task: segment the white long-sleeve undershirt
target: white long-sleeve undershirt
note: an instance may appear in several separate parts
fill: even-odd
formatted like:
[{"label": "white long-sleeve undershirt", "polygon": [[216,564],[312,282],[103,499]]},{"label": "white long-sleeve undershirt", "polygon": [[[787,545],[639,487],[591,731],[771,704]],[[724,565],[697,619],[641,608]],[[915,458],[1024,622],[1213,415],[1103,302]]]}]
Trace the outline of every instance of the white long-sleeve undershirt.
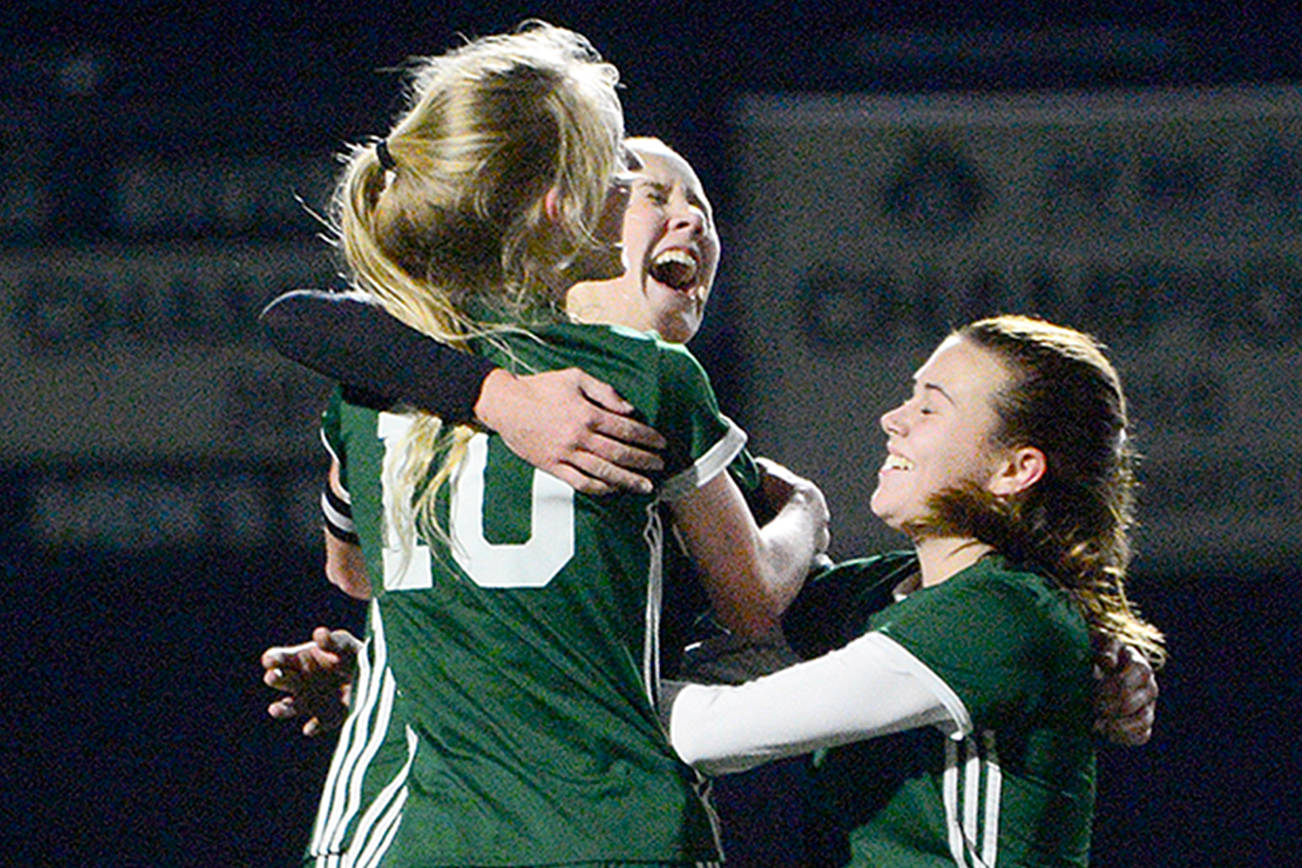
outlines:
[{"label": "white long-sleeve undershirt", "polygon": [[737,686],[690,684],[674,697],[669,730],[674,748],[684,760],[706,774],[715,775],[746,770],[767,761],[919,727],[934,726],[957,738],[971,731],[970,717],[960,698],[934,672],[895,641],[873,631],[826,655]]}]

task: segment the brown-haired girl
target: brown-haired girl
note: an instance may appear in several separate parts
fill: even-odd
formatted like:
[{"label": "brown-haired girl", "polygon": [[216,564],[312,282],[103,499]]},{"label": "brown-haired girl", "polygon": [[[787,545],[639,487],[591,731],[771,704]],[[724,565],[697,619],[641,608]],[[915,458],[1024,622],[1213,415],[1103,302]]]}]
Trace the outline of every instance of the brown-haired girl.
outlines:
[{"label": "brown-haired girl", "polygon": [[[1080,332],[1027,317],[1003,316],[968,324],[947,338],[916,373],[911,397],[882,417],[888,448],[871,502],[875,514],[910,538],[914,551],[840,566],[816,583],[829,591],[810,594],[814,617],[792,613],[792,644],[848,644],[825,655],[737,687],[688,685],[674,699],[671,728],[674,745],[684,758],[709,774],[736,771],[775,757],[824,748],[815,758],[814,801],[823,836],[808,849],[827,864],[914,866],[1086,865],[1095,790],[1091,636],[1114,639],[1163,660],[1163,636],[1135,613],[1124,591],[1135,480],[1126,404],[1118,377],[1096,342]],[[877,612],[893,594],[899,601]]]}]

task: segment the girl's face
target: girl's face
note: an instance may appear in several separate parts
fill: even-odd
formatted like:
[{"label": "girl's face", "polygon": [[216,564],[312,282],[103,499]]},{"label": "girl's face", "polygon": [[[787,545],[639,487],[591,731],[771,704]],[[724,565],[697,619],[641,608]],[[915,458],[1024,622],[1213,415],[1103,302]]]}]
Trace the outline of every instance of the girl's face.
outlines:
[{"label": "girl's face", "polygon": [[580,320],[618,324],[642,331],[656,331],[666,341],[684,343],[700,328],[718,264],[720,247],[711,207],[691,166],[677,152],[656,148],[636,152],[642,166],[633,173],[622,228],[624,270],[620,278],[577,286],[570,293],[569,311]]},{"label": "girl's face", "polygon": [[927,517],[929,499],[944,490],[972,482],[989,490],[1008,452],[992,440],[999,427],[994,400],[1000,390],[1011,383],[1011,374],[995,355],[953,335],[944,341],[915,375],[912,395],[904,403],[883,415],[880,423],[888,436],[886,459],[878,473],[878,482],[870,503],[875,514],[893,528],[900,529],[910,522]]}]

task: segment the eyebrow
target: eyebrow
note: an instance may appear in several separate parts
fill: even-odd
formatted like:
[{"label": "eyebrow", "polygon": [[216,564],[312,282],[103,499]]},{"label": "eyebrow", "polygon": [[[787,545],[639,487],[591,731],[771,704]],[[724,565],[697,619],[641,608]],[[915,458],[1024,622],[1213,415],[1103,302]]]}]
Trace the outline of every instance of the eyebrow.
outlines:
[{"label": "eyebrow", "polygon": [[924,390],[937,392],[942,396],[952,405],[957,406],[955,401],[952,396],[949,395],[943,387],[938,384],[929,382],[925,382],[921,384]]}]

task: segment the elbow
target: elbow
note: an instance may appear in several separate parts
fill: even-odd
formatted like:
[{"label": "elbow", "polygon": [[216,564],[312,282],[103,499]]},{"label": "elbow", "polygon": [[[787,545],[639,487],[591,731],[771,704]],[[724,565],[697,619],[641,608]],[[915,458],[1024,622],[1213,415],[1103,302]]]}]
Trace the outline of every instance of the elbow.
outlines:
[{"label": "elbow", "polygon": [[326,548],[325,573],[329,582],[350,597],[361,600],[369,600],[372,596],[372,590],[363,555],[359,546],[341,542],[327,533]]},{"label": "elbow", "polygon": [[337,568],[333,569],[327,563],[326,576],[330,583],[347,595],[357,600],[369,600],[372,595],[369,581],[364,574],[360,577],[351,571]]}]

